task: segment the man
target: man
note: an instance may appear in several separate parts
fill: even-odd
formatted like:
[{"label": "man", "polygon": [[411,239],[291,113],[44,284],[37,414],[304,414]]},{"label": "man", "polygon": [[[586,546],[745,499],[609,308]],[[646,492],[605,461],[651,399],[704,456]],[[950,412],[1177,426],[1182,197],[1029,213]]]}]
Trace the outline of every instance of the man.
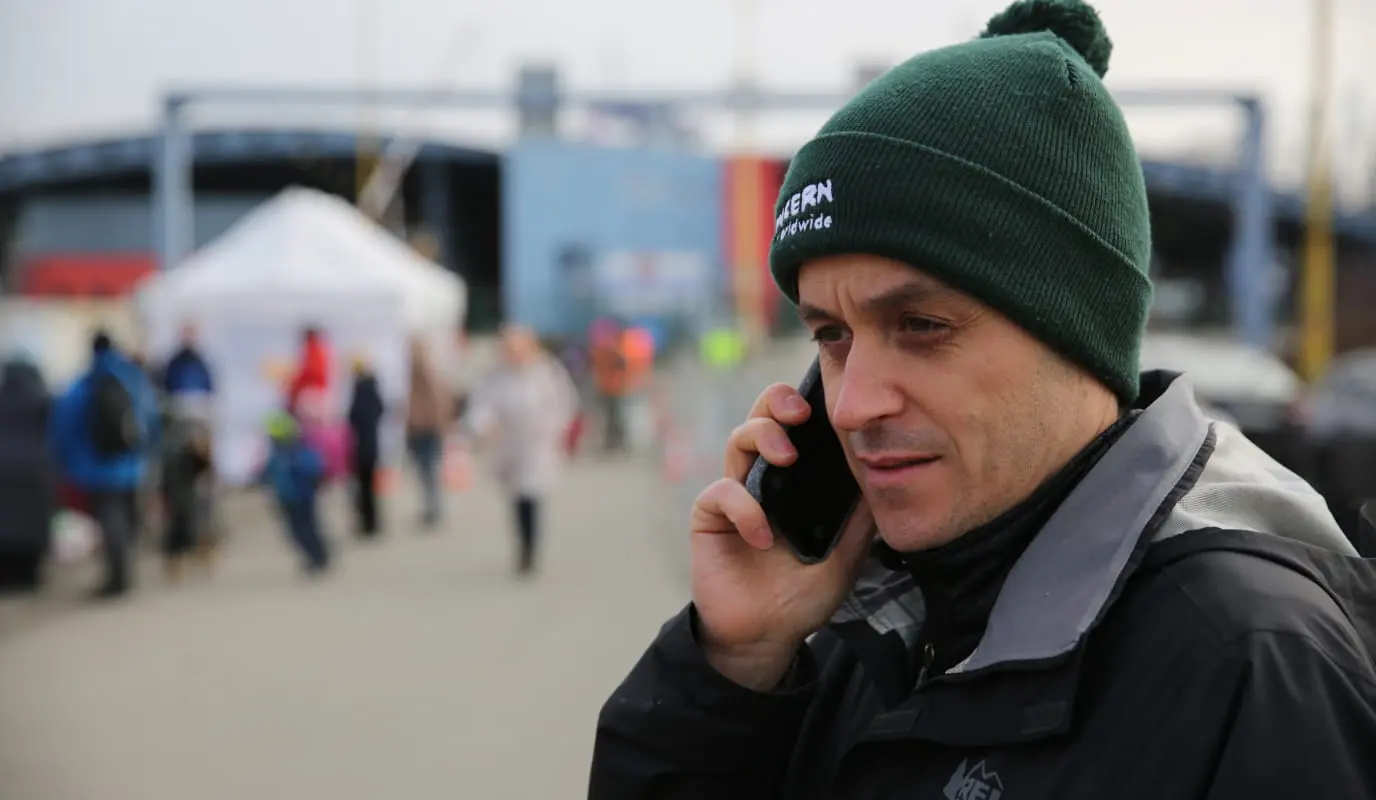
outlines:
[{"label": "man", "polygon": [[213,455],[210,428],[202,418],[174,411],[164,419],[161,454],[161,494],[164,516],[162,547],[165,575],[171,584],[180,582],[188,560],[194,557],[205,567],[211,567],[217,542],[209,535],[211,508],[206,484],[212,476]]},{"label": "man", "polygon": [[1150,299],[1148,210],[1142,176],[1123,118],[1101,82],[1110,46],[1093,10],[1073,1],[1026,0],[994,18],[981,39],[914,57],[860,93],[794,159],[781,194],[770,268],[817,338],[827,411],[865,498],[829,559],[806,567],[774,541],[764,514],[740,483],[757,453],[779,465],[797,458],[783,428],[807,417],[807,405],[787,386],[770,387],[728,443],[725,476],[702,492],[691,515],[692,605],[670,622],[601,712],[591,778],[593,798],[913,798],[920,799],[1376,797],[1375,569],[1354,556],[1319,495],[1228,426],[1202,417],[1186,378],[1136,371]]},{"label": "man", "polygon": [[93,336],[91,369],[77,379],[56,404],[50,422],[50,434],[61,476],[83,496],[103,534],[106,569],[105,581],[95,595],[99,598],[111,598],[126,594],[132,582],[131,551],[137,522],[135,513],[136,495],[143,481],[147,462],[147,442],[155,437],[156,409],[151,401],[154,391],[140,370],[116,350],[109,335],[102,331]]},{"label": "man", "polygon": [[196,327],[189,323],[183,326],[180,335],[180,346],[161,371],[160,382],[164,393],[170,398],[176,399],[189,396],[203,398],[213,394],[214,390],[213,374],[199,349]]},{"label": "man", "polygon": [[214,543],[209,534],[214,513],[210,444],[211,403],[215,389],[213,373],[200,350],[198,331],[194,323],[188,322],[181,327],[179,347],[153,378],[164,395],[162,440],[158,449],[157,475],[164,512],[163,550],[167,577],[174,582],[179,579],[185,558],[194,553],[207,562],[212,557]]},{"label": "man", "polygon": [[592,363],[596,388],[602,402],[604,418],[604,453],[619,453],[625,450],[627,437],[626,418],[629,400],[641,391],[653,367],[654,342],[646,329],[607,320],[605,327],[595,331],[592,340]]},{"label": "man", "polygon": [[442,478],[445,430],[451,419],[450,403],[451,397],[431,356],[425,341],[419,337],[413,337],[410,343],[409,366],[409,389],[406,413],[406,444],[421,483],[423,508],[420,521],[422,530],[433,531],[441,524],[443,512],[443,493]]},{"label": "man", "polygon": [[624,327],[619,321],[606,318],[595,321],[589,332],[590,357],[594,386],[602,413],[603,439],[603,452],[608,453],[618,453],[625,447],[625,397],[629,390],[628,377],[629,366],[622,348]]}]

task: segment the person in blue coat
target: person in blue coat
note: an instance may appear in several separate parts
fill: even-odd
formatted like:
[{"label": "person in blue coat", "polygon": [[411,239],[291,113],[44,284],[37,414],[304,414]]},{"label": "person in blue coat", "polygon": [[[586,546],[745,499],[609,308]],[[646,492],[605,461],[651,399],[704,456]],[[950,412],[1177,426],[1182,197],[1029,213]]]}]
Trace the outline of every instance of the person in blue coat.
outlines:
[{"label": "person in blue coat", "polygon": [[199,350],[196,329],[193,325],[188,324],[182,328],[180,346],[163,367],[159,379],[162,390],[170,398],[176,398],[188,395],[213,395],[215,388],[213,374],[207,362]]},{"label": "person in blue coat", "polygon": [[131,551],[135,532],[137,495],[147,469],[148,443],[156,437],[157,415],[154,390],[144,373],[116,349],[109,335],[102,331],[93,337],[91,366],[56,401],[48,428],[53,451],[61,477],[84,498],[102,533],[106,573],[104,584],[96,591],[97,598],[111,598],[127,593],[133,580]]},{"label": "person in blue coat", "polygon": [[329,547],[322,532],[318,510],[318,495],[325,476],[325,462],[323,456],[302,438],[296,419],[286,412],[276,412],[266,421],[270,448],[259,479],[273,494],[290,536],[305,558],[305,568],[308,576],[324,572],[330,564]]}]

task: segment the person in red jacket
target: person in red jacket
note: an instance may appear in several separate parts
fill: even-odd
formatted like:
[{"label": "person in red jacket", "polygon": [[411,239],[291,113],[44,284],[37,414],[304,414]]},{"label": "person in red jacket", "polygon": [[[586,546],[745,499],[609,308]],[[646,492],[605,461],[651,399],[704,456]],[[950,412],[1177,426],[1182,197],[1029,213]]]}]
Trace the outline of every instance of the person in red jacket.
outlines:
[{"label": "person in red jacket", "polygon": [[308,392],[323,395],[327,394],[329,389],[331,359],[328,345],[321,331],[315,327],[307,327],[303,333],[301,359],[289,383],[287,402],[288,411],[294,414],[298,411],[300,399],[303,393]]}]

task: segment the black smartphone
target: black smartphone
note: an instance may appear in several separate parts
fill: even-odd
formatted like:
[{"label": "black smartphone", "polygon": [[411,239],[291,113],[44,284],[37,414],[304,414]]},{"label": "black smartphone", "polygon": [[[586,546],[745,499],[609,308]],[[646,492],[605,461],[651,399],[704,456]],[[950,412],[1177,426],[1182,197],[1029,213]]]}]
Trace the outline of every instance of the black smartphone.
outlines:
[{"label": "black smartphone", "polygon": [[792,465],[782,467],[770,464],[761,457],[757,458],[746,480],[746,488],[761,505],[776,534],[782,538],[802,563],[819,563],[830,555],[860,498],[860,488],[845,459],[841,444],[829,420],[818,360],[814,361],[797,389],[812,408],[807,422],[788,428],[788,435],[798,454]]}]

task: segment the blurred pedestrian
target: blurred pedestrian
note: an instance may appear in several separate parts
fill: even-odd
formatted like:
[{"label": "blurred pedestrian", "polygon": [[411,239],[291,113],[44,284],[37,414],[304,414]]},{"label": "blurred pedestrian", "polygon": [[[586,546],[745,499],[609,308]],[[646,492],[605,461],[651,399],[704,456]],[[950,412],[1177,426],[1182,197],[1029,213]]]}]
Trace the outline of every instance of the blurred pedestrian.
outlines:
[{"label": "blurred pedestrian", "polygon": [[159,372],[157,383],[167,398],[181,398],[189,396],[207,397],[214,394],[215,386],[212,369],[200,351],[197,328],[193,323],[186,323],[181,329],[179,346]]},{"label": "blurred pedestrian", "polygon": [[125,352],[127,360],[136,370],[141,379],[136,383],[143,395],[137,402],[153,411],[157,424],[150,428],[143,444],[144,470],[138,490],[134,493],[134,503],[132,508],[133,532],[132,544],[136,546],[152,535],[151,529],[158,515],[158,498],[161,481],[161,438],[164,430],[162,415],[162,399],[158,385],[158,372],[141,348],[128,348]]},{"label": "blurred pedestrian", "polygon": [[515,517],[518,540],[517,572],[529,575],[536,566],[543,501],[560,474],[566,457],[565,435],[577,409],[577,392],[565,368],[540,346],[534,334],[526,328],[513,326],[504,329],[501,336],[502,362],[478,387],[464,421],[466,429],[476,436],[491,442],[490,462],[497,479],[509,498]]},{"label": "blurred pedestrian", "polygon": [[302,330],[300,358],[291,375],[287,389],[287,410],[297,414],[303,402],[321,401],[329,396],[332,356],[324,332],[316,326],[309,326]]},{"label": "blurred pedestrian", "polygon": [[385,412],[385,406],[373,368],[366,358],[358,357],[353,364],[354,379],[348,413],[348,421],[351,432],[352,473],[358,534],[365,538],[373,538],[379,533],[379,514],[377,492],[377,473],[380,457],[380,428]]},{"label": "blurred pedestrian", "polygon": [[450,419],[450,405],[452,397],[431,360],[423,340],[417,337],[412,339],[410,349],[410,384],[406,420],[407,447],[416,469],[422,489],[423,507],[421,523],[425,528],[432,529],[438,525],[442,516],[441,468],[443,456],[444,430]]},{"label": "blurred pedestrian", "polygon": [[604,451],[611,454],[623,452],[627,445],[627,424],[628,404],[635,395],[643,389],[653,363],[653,341],[646,330],[610,320],[602,320],[591,336],[591,360],[596,391],[601,401],[603,415]]},{"label": "blurred pedestrian", "polygon": [[93,336],[91,365],[56,402],[50,422],[50,435],[61,476],[81,494],[102,532],[106,570],[105,581],[96,593],[96,598],[113,598],[127,593],[133,581],[132,546],[135,535],[137,494],[144,480],[148,458],[148,442],[153,441],[158,421],[153,389],[142,372],[116,349],[109,335],[102,331]]},{"label": "blurred pedestrian", "polygon": [[165,573],[168,580],[174,583],[181,579],[187,560],[194,557],[200,559],[203,565],[209,566],[215,547],[209,536],[210,504],[207,499],[212,460],[210,428],[206,421],[190,413],[174,411],[168,415],[163,437],[161,483],[164,512],[164,532],[162,546]]},{"label": "blurred pedestrian", "polygon": [[295,418],[290,414],[279,412],[270,416],[267,425],[269,452],[260,480],[270,488],[290,538],[304,557],[304,568],[309,576],[326,571],[330,563],[329,547],[321,528],[319,513],[319,491],[325,476],[324,457],[305,441]]},{"label": "blurred pedestrian", "polygon": [[41,585],[43,560],[49,548],[51,523],[57,510],[57,491],[55,470],[45,436],[51,400],[39,369],[23,354],[14,354],[6,361],[0,374],[0,592],[31,592]]},{"label": "blurred pedestrian", "polygon": [[163,396],[164,421],[159,476],[164,514],[163,550],[165,571],[170,582],[179,580],[187,558],[196,557],[208,568],[218,544],[212,530],[215,491],[211,457],[212,436],[210,422],[215,386],[213,371],[201,351],[197,326],[187,321],[180,330],[178,348],[153,377]]}]

